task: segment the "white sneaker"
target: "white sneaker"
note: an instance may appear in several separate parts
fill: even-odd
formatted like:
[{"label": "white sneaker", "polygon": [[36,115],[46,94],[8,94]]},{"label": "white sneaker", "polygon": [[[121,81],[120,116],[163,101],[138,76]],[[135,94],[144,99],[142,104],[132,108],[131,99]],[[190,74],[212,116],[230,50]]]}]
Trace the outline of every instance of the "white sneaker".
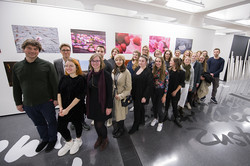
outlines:
[{"label": "white sneaker", "polygon": [[107,127],[108,127],[112,126],[112,118],[111,118],[107,120]]},{"label": "white sneaker", "polygon": [[133,112],[134,111],[134,107],[132,107],[128,110],[131,112]]},{"label": "white sneaker", "polygon": [[192,109],[190,103],[186,103],[187,108],[190,110]]},{"label": "white sneaker", "polygon": [[79,149],[82,144],[82,139],[80,138],[79,140],[77,137],[74,141],[72,148],[70,150],[70,154],[75,154]]},{"label": "white sneaker", "polygon": [[163,125],[163,123],[158,123],[157,130],[159,133],[162,129]]},{"label": "white sneaker", "polygon": [[94,120],[92,120],[91,125],[94,126]]},{"label": "white sneaker", "polygon": [[158,123],[158,121],[159,120],[155,119],[151,122],[151,126],[155,126],[156,123]]},{"label": "white sneaker", "polygon": [[66,142],[64,146],[58,151],[58,156],[63,156],[71,149],[73,145],[73,141],[69,141],[71,142]]}]

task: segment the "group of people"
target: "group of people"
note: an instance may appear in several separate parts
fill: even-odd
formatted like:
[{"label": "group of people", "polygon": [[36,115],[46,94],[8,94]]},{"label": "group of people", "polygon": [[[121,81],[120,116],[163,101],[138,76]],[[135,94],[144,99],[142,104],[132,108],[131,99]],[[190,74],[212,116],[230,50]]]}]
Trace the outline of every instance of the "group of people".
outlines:
[{"label": "group of people", "polygon": [[[112,133],[114,138],[119,138],[125,133],[124,124],[128,111],[128,107],[121,102],[132,96],[133,101],[134,121],[132,126],[128,133],[133,135],[139,128],[139,126],[145,124],[145,107],[151,100],[153,105],[152,109],[154,117],[150,126],[155,126],[158,122],[157,131],[161,132],[164,120],[169,119],[168,114],[168,109],[171,102],[173,109],[174,121],[180,128],[182,126],[180,117],[184,115],[183,109],[185,105],[190,109],[198,102],[205,100],[209,83],[213,83],[213,88],[211,100],[213,103],[217,103],[215,96],[219,85],[219,73],[223,70],[224,62],[223,58],[219,57],[220,49],[214,48],[214,57],[209,58],[206,51],[193,53],[189,50],[184,53],[182,58],[180,58],[181,52],[177,49],[173,57],[171,50],[167,50],[162,54],[161,50],[156,50],[154,54],[154,60],[149,54],[149,50],[148,46],[143,46],[142,52],[135,50],[131,59],[127,64],[124,55],[120,54],[117,48],[112,49],[111,53],[111,57],[108,61],[104,57],[106,51],[104,46],[98,46],[95,53],[89,58],[89,71],[83,72],[78,60],[70,57],[71,49],[70,45],[64,44],[60,45],[61,58],[54,61],[54,65],[49,62],[39,58],[38,55],[42,48],[41,44],[37,41],[32,39],[28,39],[21,45],[25,55],[25,60],[16,63],[13,68],[13,94],[16,106],[19,111],[26,113],[36,126],[41,139],[42,140],[36,149],[36,152],[41,152],[45,147],[45,152],[50,152],[55,146],[57,139],[57,132],[59,132],[66,141],[65,145],[58,151],[58,156],[63,156],[68,153],[74,154],[78,151],[82,144],[82,140],[81,136],[83,127],[89,129],[84,119],[86,114],[88,119],[92,119],[97,134],[97,138],[93,148],[100,148],[101,151],[105,150],[108,144],[107,129],[105,122],[107,121],[109,126],[113,124],[114,128]],[[76,132],[76,138],[73,140],[68,126],[70,121]],[[56,118],[55,106],[59,106],[58,118]]]}]

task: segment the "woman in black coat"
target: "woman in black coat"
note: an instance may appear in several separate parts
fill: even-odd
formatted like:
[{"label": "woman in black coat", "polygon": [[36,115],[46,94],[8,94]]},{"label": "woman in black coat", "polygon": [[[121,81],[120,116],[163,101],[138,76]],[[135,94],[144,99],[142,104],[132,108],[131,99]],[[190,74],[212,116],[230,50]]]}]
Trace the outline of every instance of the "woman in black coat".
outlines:
[{"label": "woman in black coat", "polygon": [[102,58],[99,54],[95,54],[90,57],[89,63],[90,65],[90,71],[87,77],[87,97],[86,101],[87,115],[88,118],[94,120],[94,125],[98,136],[97,140],[94,145],[95,149],[100,146],[100,149],[103,150],[105,149],[108,143],[107,133],[107,129],[105,125],[105,121],[110,118],[111,118],[111,113],[113,104],[112,95],[112,79],[110,74],[105,70],[104,71],[105,66],[104,62]]},{"label": "woman in black coat", "polygon": [[129,134],[133,134],[134,133],[139,129],[139,125],[145,123],[145,118],[144,120],[145,112],[144,105],[147,104],[148,104],[151,93],[153,86],[153,77],[151,69],[147,67],[147,63],[148,59],[146,56],[142,55],[139,59],[139,66],[135,71],[134,75],[132,77],[132,96],[134,103],[134,122],[132,127],[129,132]]}]

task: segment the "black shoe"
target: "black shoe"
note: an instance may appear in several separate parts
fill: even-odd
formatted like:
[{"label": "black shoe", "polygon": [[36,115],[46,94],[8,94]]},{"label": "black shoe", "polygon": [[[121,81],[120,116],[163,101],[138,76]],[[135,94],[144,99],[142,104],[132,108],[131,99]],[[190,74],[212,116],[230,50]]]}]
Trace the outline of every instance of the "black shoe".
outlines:
[{"label": "black shoe", "polygon": [[124,129],[120,129],[115,135],[113,135],[114,138],[118,138],[122,136],[124,132]]},{"label": "black shoe", "polygon": [[206,96],[205,96],[199,99],[201,100],[199,101],[204,102],[206,100]]},{"label": "black shoe", "polygon": [[49,142],[45,150],[46,153],[47,151],[47,153],[53,150],[55,145],[57,141],[52,141],[50,142]]},{"label": "black shoe", "polygon": [[38,152],[42,151],[47,145],[49,142],[47,141],[43,141],[45,142],[41,142],[37,147],[35,151]]},{"label": "black shoe", "polygon": [[181,128],[182,128],[182,125],[179,119],[177,117],[174,121],[177,126]]},{"label": "black shoe", "polygon": [[178,112],[179,110],[180,115],[182,118],[186,116],[186,114],[184,112],[182,107],[179,107]]},{"label": "black shoe", "polygon": [[131,128],[128,133],[131,135],[135,133],[135,132],[139,130],[135,128]]},{"label": "black shoe", "polygon": [[118,127],[114,128],[114,130],[112,132],[113,136],[114,135],[119,131],[119,127]]},{"label": "black shoe", "polygon": [[90,126],[84,121],[83,123],[82,121],[82,125],[83,129],[87,131],[90,130]]},{"label": "black shoe", "polygon": [[213,97],[209,100],[215,104],[218,104],[217,99],[216,101],[215,97]]}]

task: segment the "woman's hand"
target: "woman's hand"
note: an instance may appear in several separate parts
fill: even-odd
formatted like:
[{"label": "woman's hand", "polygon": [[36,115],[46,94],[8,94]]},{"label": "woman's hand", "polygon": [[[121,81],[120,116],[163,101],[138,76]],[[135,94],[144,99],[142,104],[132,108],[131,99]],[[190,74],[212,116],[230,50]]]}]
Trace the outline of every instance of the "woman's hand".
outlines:
[{"label": "woman's hand", "polygon": [[174,97],[175,97],[177,93],[178,92],[174,91],[170,94]]},{"label": "woman's hand", "polygon": [[164,94],[161,100],[163,104],[165,103],[166,99],[166,95]]},{"label": "woman's hand", "polygon": [[116,100],[120,100],[120,96],[119,95],[115,95]]},{"label": "woman's hand", "polygon": [[68,114],[70,112],[66,109],[60,108],[59,115],[60,116],[62,117]]},{"label": "woman's hand", "polygon": [[112,111],[112,109],[110,108],[106,108],[106,115],[109,115]]}]

